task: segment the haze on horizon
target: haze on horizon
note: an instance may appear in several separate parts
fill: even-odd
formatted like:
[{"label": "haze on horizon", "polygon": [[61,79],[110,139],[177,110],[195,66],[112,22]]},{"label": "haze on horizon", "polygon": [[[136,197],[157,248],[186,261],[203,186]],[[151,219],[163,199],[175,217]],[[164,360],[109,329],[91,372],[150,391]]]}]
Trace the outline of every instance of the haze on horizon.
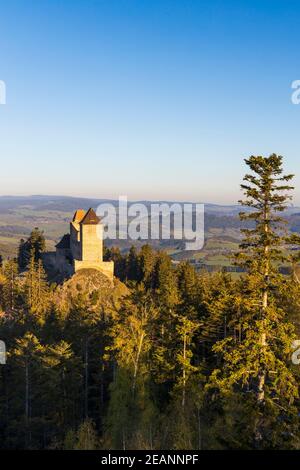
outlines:
[{"label": "haze on horizon", "polygon": [[157,200],[200,201],[233,205],[241,196],[239,185],[246,170],[243,159],[251,154],[268,155],[274,152],[285,156],[285,172],[296,174],[294,204],[300,205],[299,143],[300,105],[293,105],[291,83],[300,78],[300,60],[298,49],[300,34],[300,3],[293,0],[229,0],[225,2],[218,0],[151,0],[78,0],[71,2],[55,0],[34,1],[11,0],[1,5],[0,26],[0,79],[6,82],[8,103],[0,106],[0,123],[1,195],[45,194],[117,199],[119,195],[126,194],[130,200]]}]

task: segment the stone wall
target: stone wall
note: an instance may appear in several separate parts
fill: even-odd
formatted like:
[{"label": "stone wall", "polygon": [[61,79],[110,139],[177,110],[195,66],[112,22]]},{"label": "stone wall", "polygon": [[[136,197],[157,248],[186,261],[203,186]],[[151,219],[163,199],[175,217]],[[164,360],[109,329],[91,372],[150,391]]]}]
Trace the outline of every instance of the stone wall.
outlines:
[{"label": "stone wall", "polygon": [[70,248],[73,258],[80,259],[81,259],[82,254],[81,254],[80,233],[80,229],[79,224],[72,222],[70,224]]},{"label": "stone wall", "polygon": [[81,269],[95,269],[101,272],[108,277],[111,281],[113,280],[114,266],[114,262],[110,261],[106,262],[100,261],[98,262],[94,260],[91,261],[87,260],[82,261],[78,260],[74,260],[74,271],[76,272]]},{"label": "stone wall", "polygon": [[81,261],[101,261],[102,263],[103,258],[103,254],[102,247],[103,243],[102,232],[103,228],[100,224],[96,225],[86,225],[82,224],[80,229],[81,251]]}]

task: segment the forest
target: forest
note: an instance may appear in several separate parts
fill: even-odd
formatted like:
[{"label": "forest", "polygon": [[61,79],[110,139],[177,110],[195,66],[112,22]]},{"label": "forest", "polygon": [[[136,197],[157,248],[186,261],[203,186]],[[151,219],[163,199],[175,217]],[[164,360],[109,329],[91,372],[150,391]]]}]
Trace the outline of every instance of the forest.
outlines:
[{"label": "forest", "polygon": [[[112,286],[103,274],[83,270],[61,284],[55,284],[48,279],[41,259],[46,244],[43,233],[36,228],[20,246],[15,259],[1,260],[0,283],[0,339],[6,342],[7,363],[0,366],[0,449],[158,449],[300,449],[300,429],[299,366],[292,361],[293,343],[300,335],[300,282],[298,276],[298,265],[300,261],[300,236],[287,230],[284,214],[292,198],[292,176],[283,172],[283,157],[273,154],[268,157],[252,156],[245,160],[247,171],[241,186],[244,197],[240,202],[243,240],[232,261],[246,271],[236,278],[225,272],[208,273],[204,270],[197,272],[186,260],[175,265],[167,254],[146,244],[140,250],[133,247],[125,254],[115,247],[105,248],[105,259],[114,261],[116,280]],[[290,267],[284,275],[279,268],[283,263]]]}]

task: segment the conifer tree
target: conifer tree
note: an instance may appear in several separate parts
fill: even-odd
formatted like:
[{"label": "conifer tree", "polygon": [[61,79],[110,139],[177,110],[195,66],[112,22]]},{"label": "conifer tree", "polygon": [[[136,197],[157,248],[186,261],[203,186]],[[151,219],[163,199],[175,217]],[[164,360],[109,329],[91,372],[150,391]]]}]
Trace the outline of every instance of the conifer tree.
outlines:
[{"label": "conifer tree", "polygon": [[116,448],[127,448],[131,446],[135,435],[140,433],[144,428],[144,435],[150,436],[154,418],[155,408],[151,401],[148,388],[150,376],[151,364],[149,358],[150,350],[153,344],[153,325],[158,313],[150,292],[145,290],[141,284],[131,296],[124,300],[123,305],[110,330],[111,344],[106,350],[116,362],[115,382],[111,386],[111,396],[108,411],[107,427],[112,440],[112,445]]},{"label": "conifer tree", "polygon": [[[293,336],[293,328],[275,295],[283,281],[278,271],[278,262],[283,259],[283,246],[285,242],[284,221],[278,214],[283,212],[290,197],[288,192],[293,188],[287,184],[292,179],[292,175],[283,175],[282,158],[274,154],[269,157],[252,156],[246,162],[252,172],[244,177],[246,184],[241,185],[247,199],[240,202],[251,210],[241,213],[241,219],[254,222],[254,228],[243,229],[244,237],[238,257],[238,262],[247,269],[247,276],[240,281],[240,291],[232,305],[233,313],[230,331],[225,339],[216,343],[213,349],[223,357],[222,370],[216,368],[212,375],[212,382],[224,397],[238,392],[239,399],[251,413],[248,418],[252,424],[248,430],[248,445],[261,448],[274,446],[275,442],[284,446],[292,446],[292,438],[297,420],[295,409],[295,401],[298,396],[298,387],[290,365],[291,344]],[[238,340],[234,334],[235,328],[241,328],[241,334]]]},{"label": "conifer tree", "polygon": [[36,226],[33,231],[31,233],[29,238],[28,239],[30,254],[32,249],[33,251],[34,249],[35,260],[37,261],[40,257],[41,253],[45,251],[46,244],[44,235],[43,231],[40,231]]},{"label": "conifer tree", "polygon": [[180,295],[185,304],[185,305],[189,305],[195,307],[197,306],[197,276],[196,272],[194,268],[191,264],[187,262],[182,262],[179,266],[177,270],[178,284]]},{"label": "conifer tree", "polygon": [[40,394],[41,390],[40,385],[42,377],[42,361],[45,348],[40,343],[37,337],[30,332],[26,332],[24,336],[16,340],[16,345],[9,354],[9,359],[12,365],[12,392],[9,398],[12,402],[13,412],[18,413],[19,425],[16,431],[16,435],[20,435],[24,438],[23,445],[27,448],[31,448],[35,446],[35,440],[33,435],[34,431],[34,425],[39,417],[40,409]]},{"label": "conifer tree", "polygon": [[138,257],[136,249],[133,245],[129,251],[127,258],[127,263],[126,274],[128,281],[136,281],[140,280],[141,275],[139,271]]},{"label": "conifer tree", "polygon": [[203,386],[203,380],[200,367],[195,361],[195,333],[199,327],[199,323],[196,319],[196,313],[191,307],[187,307],[186,311],[180,311],[174,320],[176,323],[176,335],[174,338],[175,348],[173,345],[174,359],[174,384],[170,392],[170,401],[163,422],[163,429],[169,428],[166,444],[168,448],[181,449],[191,449],[201,447],[199,443],[201,439],[201,421],[200,412],[202,404]]},{"label": "conifer tree", "polygon": [[138,270],[140,274],[140,278],[139,280],[143,282],[146,287],[148,288],[152,287],[153,279],[153,272],[156,259],[156,254],[150,245],[146,244],[147,245],[143,245],[139,253]]},{"label": "conifer tree", "polygon": [[193,338],[195,332],[199,326],[197,322],[192,320],[187,316],[180,316],[176,329],[180,339],[181,348],[178,352],[177,357],[177,361],[181,370],[179,375],[178,386],[181,390],[182,394],[182,409],[184,410],[186,403],[186,394],[188,386],[189,379],[193,372],[194,372],[198,369],[191,362],[193,355],[191,346]]},{"label": "conifer tree", "polygon": [[147,370],[145,362],[146,355],[151,346],[151,335],[152,337],[151,327],[157,315],[157,311],[150,292],[145,291],[144,286],[139,286],[135,292],[123,302],[123,306],[118,314],[118,316],[111,329],[110,334],[112,338],[112,344],[108,349],[114,353],[118,363],[130,371],[132,379],[131,383],[132,387],[132,392],[134,393],[137,383],[139,375],[143,375]]},{"label": "conifer tree", "polygon": [[35,255],[32,249],[29,265],[25,277],[24,293],[25,295],[25,302],[29,310],[30,314],[32,314],[38,322],[44,322],[45,314],[49,305],[49,288],[46,277],[46,274],[42,264],[42,260],[35,261]]},{"label": "conifer tree", "polygon": [[176,306],[180,303],[180,299],[178,287],[178,283],[177,274],[175,270],[172,265],[171,259],[167,254],[163,252],[159,252],[157,255],[155,265],[153,271],[153,286],[157,293],[160,304],[167,312],[171,313]]},{"label": "conifer tree", "polygon": [[45,418],[55,426],[55,430],[56,436],[62,437],[63,431],[70,426],[76,426],[80,416],[80,408],[79,403],[80,393],[80,381],[81,377],[80,370],[81,362],[75,355],[70,344],[63,340],[55,344],[49,345],[44,349],[43,362],[45,377],[45,386],[43,390],[43,398],[45,402],[44,408],[45,412]]},{"label": "conifer tree", "polygon": [[14,260],[10,260],[5,263],[3,270],[4,279],[3,280],[3,286],[2,290],[3,292],[2,305],[8,316],[13,314],[17,309],[19,301],[20,287],[20,283],[18,279],[18,268],[17,264]]},{"label": "conifer tree", "polygon": [[83,294],[73,301],[70,312],[65,325],[65,334],[68,341],[72,344],[74,349],[81,359],[83,370],[83,380],[82,384],[83,392],[83,417],[88,420],[90,407],[90,391],[92,387],[91,382],[91,364],[97,360],[100,369],[100,349],[99,344],[101,336],[101,312],[95,311],[92,307],[88,294]]},{"label": "conifer tree", "polygon": [[22,238],[19,243],[17,256],[18,264],[19,269],[21,270],[25,269],[29,261],[30,256],[29,247],[28,243]]},{"label": "conifer tree", "polygon": [[33,254],[34,260],[37,262],[41,257],[42,252],[44,252],[46,247],[46,243],[43,231],[40,231],[36,226],[26,241],[23,239],[20,240],[18,251],[18,265],[21,270],[25,269],[30,261]]},{"label": "conifer tree", "polygon": [[90,419],[86,419],[79,427],[78,431],[77,432],[77,441],[74,448],[77,450],[93,450],[97,449],[98,445],[98,438],[93,421]]}]

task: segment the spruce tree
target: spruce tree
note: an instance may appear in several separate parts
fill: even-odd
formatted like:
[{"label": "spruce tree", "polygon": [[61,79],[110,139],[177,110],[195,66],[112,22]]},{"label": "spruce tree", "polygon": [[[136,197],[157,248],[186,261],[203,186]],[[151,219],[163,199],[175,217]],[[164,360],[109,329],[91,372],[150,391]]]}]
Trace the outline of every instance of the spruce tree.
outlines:
[{"label": "spruce tree", "polygon": [[38,443],[41,439],[38,430],[41,420],[41,383],[43,379],[43,356],[45,348],[34,334],[28,331],[22,337],[17,339],[15,347],[9,353],[9,362],[11,369],[10,385],[9,404],[15,418],[14,440],[17,447],[21,445],[27,448],[33,448],[39,445]]},{"label": "spruce tree", "polygon": [[135,246],[132,246],[129,251],[127,258],[127,263],[126,274],[127,280],[132,281],[136,281],[140,280],[140,275],[138,263],[138,257]]},{"label": "spruce tree", "polygon": [[45,251],[46,247],[46,243],[43,231],[40,231],[36,226],[32,231],[30,235],[27,240],[21,239],[19,244],[18,251],[18,257],[17,255],[19,269],[24,270],[28,265],[33,253],[34,259],[36,262],[41,258],[41,254]]},{"label": "spruce tree", "polygon": [[[249,446],[262,447],[282,446],[287,447],[292,446],[297,420],[295,401],[298,396],[298,387],[291,366],[291,344],[293,337],[293,328],[279,302],[277,294],[284,279],[278,272],[278,263],[284,259],[283,248],[286,240],[284,219],[279,215],[285,210],[287,202],[290,198],[289,192],[292,188],[288,183],[293,176],[283,174],[282,157],[273,154],[269,157],[253,156],[245,160],[252,173],[246,175],[241,187],[246,197],[240,204],[250,209],[240,214],[241,219],[252,222],[252,227],[243,229],[244,238],[236,261],[247,270],[247,275],[240,280],[238,291],[232,305],[233,313],[227,337],[215,344],[213,350],[223,357],[222,369],[215,369],[212,375],[212,383],[222,395],[228,398],[238,394],[238,401],[244,408],[244,413],[249,412],[247,441]],[[240,330],[239,338],[235,334],[236,328]],[[244,414],[240,409],[239,418]]]},{"label": "spruce tree", "polygon": [[17,264],[14,260],[10,260],[5,263],[3,270],[3,275],[4,275],[2,291],[3,295],[1,302],[5,312],[8,317],[12,316],[17,310],[19,304],[20,284],[18,277],[18,268]]},{"label": "spruce tree", "polygon": [[155,424],[154,419],[155,407],[150,398],[149,386],[151,369],[150,350],[153,345],[153,325],[158,314],[150,291],[145,290],[144,285],[138,285],[136,290],[131,295],[123,301],[123,305],[113,323],[109,332],[111,343],[106,349],[116,364],[115,371],[115,379],[110,388],[111,393],[108,410],[107,427],[111,441],[111,445],[115,448],[134,448],[135,439],[149,442],[152,428]]},{"label": "spruce tree", "polygon": [[35,257],[34,250],[32,250],[29,265],[25,277],[24,291],[25,303],[30,313],[39,323],[43,323],[45,319],[45,315],[47,311],[49,304],[49,287],[47,282],[46,275],[41,260],[35,261]]}]

